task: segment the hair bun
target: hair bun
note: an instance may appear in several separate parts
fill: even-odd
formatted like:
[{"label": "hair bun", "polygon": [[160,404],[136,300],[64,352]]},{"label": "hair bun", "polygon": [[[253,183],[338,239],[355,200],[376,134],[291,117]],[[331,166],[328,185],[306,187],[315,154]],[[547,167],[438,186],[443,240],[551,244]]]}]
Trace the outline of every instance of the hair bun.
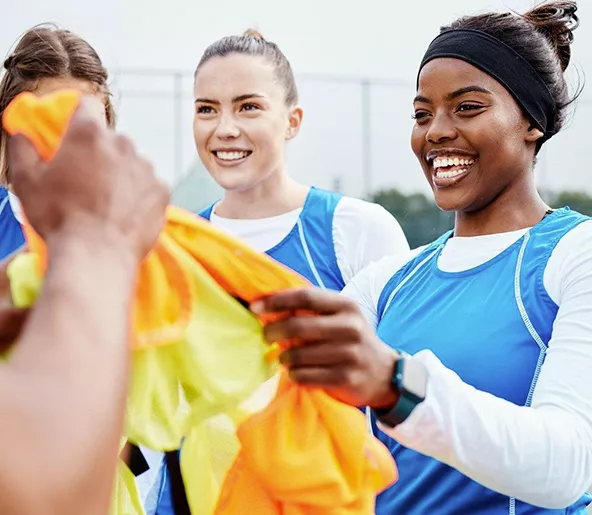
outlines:
[{"label": "hair bun", "polygon": [[571,50],[570,46],[573,41],[573,32],[579,25],[579,20],[576,14],[578,4],[574,1],[553,1],[538,6],[527,12],[523,17],[538,30],[544,34],[555,50],[563,71],[568,67],[571,57]]},{"label": "hair bun", "polygon": [[13,66],[14,64],[15,58],[14,54],[12,54],[6,58],[3,64],[3,65],[6,70],[10,70]]},{"label": "hair bun", "polygon": [[265,39],[263,35],[259,32],[254,29],[248,28],[243,34],[243,36],[248,37],[259,39],[263,41],[265,41]]}]

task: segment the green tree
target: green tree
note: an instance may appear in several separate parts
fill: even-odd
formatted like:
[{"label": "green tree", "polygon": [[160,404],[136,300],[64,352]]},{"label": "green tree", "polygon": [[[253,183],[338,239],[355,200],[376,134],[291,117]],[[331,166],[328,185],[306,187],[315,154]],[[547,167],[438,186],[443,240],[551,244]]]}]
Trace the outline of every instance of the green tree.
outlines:
[{"label": "green tree", "polygon": [[[454,214],[441,211],[431,199],[420,193],[406,195],[395,189],[376,192],[371,200],[381,205],[395,217],[401,225],[412,249],[430,242],[454,226]],[[547,192],[543,195],[551,207],[556,208],[567,206],[585,215],[592,216],[592,196],[581,192],[564,191],[555,194]]]},{"label": "green tree", "polygon": [[554,195],[550,195],[550,202],[551,207],[556,208],[567,206],[576,211],[588,216],[592,216],[592,196],[581,192],[564,191]]},{"label": "green tree", "polygon": [[454,226],[454,214],[441,211],[431,199],[420,193],[406,195],[395,189],[378,191],[371,200],[381,205],[399,221],[412,249],[424,245],[434,240],[442,234]]}]

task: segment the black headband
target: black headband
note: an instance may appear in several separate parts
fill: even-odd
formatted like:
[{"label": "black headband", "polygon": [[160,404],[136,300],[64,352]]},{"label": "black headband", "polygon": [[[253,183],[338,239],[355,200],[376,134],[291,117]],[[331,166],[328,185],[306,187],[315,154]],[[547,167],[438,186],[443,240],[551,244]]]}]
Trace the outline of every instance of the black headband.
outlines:
[{"label": "black headband", "polygon": [[[552,130],[556,117],[556,107],[552,96],[543,80],[528,62],[520,54],[500,40],[483,32],[470,29],[454,29],[442,33],[434,39],[428,48],[421,63],[419,71],[430,61],[436,58],[456,58],[467,62],[493,77],[505,87],[513,96],[532,121],[544,134],[544,141],[553,136]],[[419,84],[419,72],[417,81]]]}]

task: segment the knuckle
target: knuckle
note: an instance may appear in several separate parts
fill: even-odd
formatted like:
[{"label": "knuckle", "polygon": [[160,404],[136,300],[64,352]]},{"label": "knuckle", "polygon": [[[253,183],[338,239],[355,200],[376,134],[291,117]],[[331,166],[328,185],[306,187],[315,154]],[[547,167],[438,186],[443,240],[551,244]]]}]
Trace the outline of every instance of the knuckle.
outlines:
[{"label": "knuckle", "polygon": [[101,127],[98,121],[94,119],[90,118],[86,118],[79,121],[76,127],[77,131],[80,136],[91,141],[97,140],[102,132]]},{"label": "knuckle", "polygon": [[347,337],[353,341],[358,342],[361,338],[364,332],[364,325],[363,321],[360,317],[352,315],[347,315],[344,319],[342,325]]},{"label": "knuckle", "polygon": [[153,163],[147,158],[143,157],[139,157],[138,159],[141,167],[149,174],[155,178],[155,181],[158,181],[155,176],[155,171]]},{"label": "knuckle", "polygon": [[285,324],[286,328],[286,338],[295,338],[303,335],[306,329],[306,322],[303,318],[299,317],[292,317],[287,319]]},{"label": "knuckle", "polygon": [[332,370],[332,377],[335,385],[342,385],[347,384],[348,376],[349,373],[347,367],[342,366],[336,367]]},{"label": "knuckle", "polygon": [[360,351],[359,346],[355,345],[349,345],[343,349],[343,357],[346,362],[351,363],[357,363],[360,359]]},{"label": "knuckle", "polygon": [[132,141],[129,137],[122,134],[115,134],[115,145],[120,152],[125,153],[132,153],[134,150],[134,145]]},{"label": "knuckle", "polygon": [[311,298],[311,289],[300,289],[295,292],[295,300],[297,301],[298,305],[307,306],[310,304]]},{"label": "knuckle", "polygon": [[358,304],[352,299],[343,297],[344,301],[344,311],[347,311],[354,314],[361,315],[361,311]]},{"label": "knuckle", "polygon": [[343,385],[347,387],[352,390],[357,390],[360,386],[360,379],[359,375],[355,370],[350,368],[345,371],[345,373]]},{"label": "knuckle", "polygon": [[275,294],[270,295],[263,300],[268,310],[279,312],[286,311],[291,309],[291,304],[295,303],[295,297],[294,292],[289,290],[285,290]]}]

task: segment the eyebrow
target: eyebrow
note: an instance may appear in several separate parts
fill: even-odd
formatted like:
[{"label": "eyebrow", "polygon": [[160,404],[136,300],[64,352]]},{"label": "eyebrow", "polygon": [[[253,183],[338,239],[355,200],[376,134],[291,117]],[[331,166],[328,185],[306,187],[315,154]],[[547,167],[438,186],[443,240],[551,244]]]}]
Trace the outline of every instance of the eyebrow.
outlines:
[{"label": "eyebrow", "polygon": [[467,93],[475,92],[487,94],[492,96],[492,92],[480,86],[474,85],[469,86],[458,89],[451,93],[446,96],[447,100],[452,100]]},{"label": "eyebrow", "polygon": [[418,102],[421,103],[429,103],[431,102],[429,98],[426,97],[421,95],[417,95],[414,99],[413,102],[414,104]]},{"label": "eyebrow", "polygon": [[[450,101],[461,96],[465,94],[474,92],[492,95],[492,92],[480,86],[472,85],[460,88],[450,93],[446,96],[446,100]],[[422,103],[431,103],[430,99],[422,95],[418,95],[414,98],[413,103],[419,102]]]},{"label": "eyebrow", "polygon": [[[246,100],[256,98],[264,98],[263,95],[252,93],[248,93],[250,94],[245,94],[237,96],[232,99],[232,103],[237,103]],[[220,104],[220,101],[203,97],[195,99],[194,103],[204,103],[218,105]]]}]

